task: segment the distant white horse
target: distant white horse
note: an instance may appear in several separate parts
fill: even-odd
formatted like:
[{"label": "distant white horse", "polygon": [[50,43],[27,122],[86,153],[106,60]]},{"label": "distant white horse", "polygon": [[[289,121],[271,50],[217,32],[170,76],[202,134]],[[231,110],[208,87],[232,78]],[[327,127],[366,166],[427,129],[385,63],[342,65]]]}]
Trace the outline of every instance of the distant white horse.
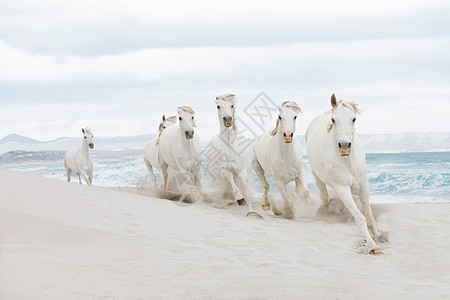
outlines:
[{"label": "distant white horse", "polygon": [[77,174],[79,179],[79,184],[82,184],[80,174],[81,174],[88,185],[91,186],[92,184],[93,170],[93,163],[89,153],[89,149],[94,149],[93,136],[90,129],[86,127],[81,129],[84,137],[81,147],[75,148],[70,149],[66,151],[64,158],[64,163],[67,174],[67,181],[70,182],[71,178],[71,173],[73,172]]},{"label": "distant white horse", "polygon": [[[309,126],[306,133],[308,159],[315,177],[316,183],[319,190],[321,199],[325,203],[329,201],[327,185],[333,188],[345,206],[353,216],[360,230],[366,239],[371,254],[376,254],[381,252],[369,233],[368,227],[374,236],[378,236],[376,223],[371,210],[369,195],[369,187],[366,175],[365,151],[361,142],[355,131],[356,116],[360,112],[356,103],[352,102],[337,101],[334,93],[331,97],[332,110],[316,117]],[[359,210],[351,194],[358,194],[364,216]]]},{"label": "distant white horse", "polygon": [[273,177],[284,202],[284,212],[287,217],[291,217],[294,215],[293,206],[294,203],[290,203],[287,193],[287,184],[295,180],[297,197],[306,202],[309,202],[309,191],[305,183],[303,156],[303,151],[299,142],[294,136],[297,115],[302,112],[300,108],[295,102],[286,101],[279,108],[279,113],[275,129],[271,132],[267,132],[257,139],[253,146],[253,165],[256,173],[261,181],[264,192],[262,208],[266,210],[272,209],[275,215],[281,215],[282,213],[277,207],[274,201],[269,202],[268,196],[269,186],[264,174],[266,172]]},{"label": "distant white horse", "polygon": [[194,129],[195,125],[194,116],[195,113],[190,106],[184,106],[177,109],[179,122],[178,126],[171,126],[162,131],[159,140],[159,161],[160,169],[163,175],[164,181],[164,190],[167,192],[168,167],[176,171],[183,173],[191,173],[194,177],[194,185],[201,190],[201,145],[200,140],[197,134],[194,135]]},{"label": "distant white horse", "polygon": [[156,178],[152,168],[159,168],[158,156],[159,140],[161,134],[163,130],[167,127],[172,125],[176,123],[176,116],[171,116],[167,118],[163,115],[159,126],[159,130],[158,137],[147,144],[144,148],[144,153],[143,158],[145,163],[148,170],[152,176],[155,188],[157,187]]},{"label": "distant white horse", "polygon": [[231,189],[233,200],[237,202],[240,206],[244,205],[248,202],[249,211],[253,213],[252,203],[248,187],[248,173],[251,165],[252,155],[251,147],[247,143],[243,142],[244,137],[238,135],[235,122],[235,95],[231,94],[224,94],[226,95],[217,96],[215,102],[217,108],[220,128],[220,133],[212,138],[207,150],[208,164],[209,172],[218,180],[223,180]]}]

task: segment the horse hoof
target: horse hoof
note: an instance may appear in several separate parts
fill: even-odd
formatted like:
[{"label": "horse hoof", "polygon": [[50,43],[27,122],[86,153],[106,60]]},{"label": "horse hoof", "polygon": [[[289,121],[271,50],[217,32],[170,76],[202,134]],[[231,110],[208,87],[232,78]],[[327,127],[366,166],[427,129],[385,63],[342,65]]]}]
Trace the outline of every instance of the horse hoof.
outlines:
[{"label": "horse hoof", "polygon": [[370,250],[369,254],[373,255],[377,255],[382,254],[382,252],[380,248],[375,248],[371,250]]},{"label": "horse hoof", "polygon": [[241,206],[245,205],[247,203],[245,199],[243,198],[238,200],[237,201],[238,205]]},{"label": "horse hoof", "polygon": [[262,209],[266,211],[270,210],[270,203],[268,204],[262,204]]}]

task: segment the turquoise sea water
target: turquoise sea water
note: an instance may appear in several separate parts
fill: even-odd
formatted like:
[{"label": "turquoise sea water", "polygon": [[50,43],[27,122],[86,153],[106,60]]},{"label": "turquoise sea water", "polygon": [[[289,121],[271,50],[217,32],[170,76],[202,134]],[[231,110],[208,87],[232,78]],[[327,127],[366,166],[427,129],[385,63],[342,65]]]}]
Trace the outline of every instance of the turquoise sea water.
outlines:
[{"label": "turquoise sea water", "polygon": [[[441,201],[450,202],[450,152],[436,152],[432,153],[409,153],[387,154],[366,154],[368,178],[373,202],[430,202]],[[110,187],[121,186],[151,186],[151,178],[140,155],[134,154],[112,159],[102,159],[93,152],[94,168],[94,185]],[[62,160],[50,163],[37,162],[0,166],[0,168],[34,173],[55,179],[65,180],[65,172]],[[304,160],[307,168],[307,184],[314,194],[315,185],[306,156]],[[256,175],[252,169],[252,189],[256,195],[261,193],[261,186]],[[203,177],[207,183],[208,177],[205,161],[203,171]],[[273,185],[272,191],[277,192],[272,180],[268,180]]]}]

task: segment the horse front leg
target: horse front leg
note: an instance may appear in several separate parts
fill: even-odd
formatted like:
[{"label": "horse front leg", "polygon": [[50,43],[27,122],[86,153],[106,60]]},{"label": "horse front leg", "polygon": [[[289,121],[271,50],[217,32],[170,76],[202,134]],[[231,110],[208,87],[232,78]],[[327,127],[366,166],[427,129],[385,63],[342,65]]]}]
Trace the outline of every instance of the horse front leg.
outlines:
[{"label": "horse front leg", "polygon": [[382,253],[380,249],[372,238],[368,230],[366,219],[362,214],[358,208],[352,196],[350,186],[334,186],[335,189],[339,197],[345,206],[350,212],[353,216],[357,225],[359,228],[365,239],[368,244],[369,252],[371,254],[377,254]]},{"label": "horse front leg", "polygon": [[225,168],[221,168],[220,172],[220,176],[228,181],[232,189],[233,199],[240,205],[238,206],[242,206],[246,204],[246,200],[240,192],[235,182],[234,183],[233,175],[231,171]]},{"label": "horse front leg", "polygon": [[320,178],[316,176],[317,175],[313,172],[316,184],[319,190],[320,197],[324,204],[328,202],[329,196],[326,186],[326,184],[320,180]]},{"label": "horse front leg", "polygon": [[[87,185],[90,186],[92,185],[89,179],[89,176],[88,175],[85,171],[81,171],[83,177]],[[80,185],[81,183],[81,178],[80,180]]]},{"label": "horse front leg", "polygon": [[360,182],[359,196],[361,204],[365,217],[366,217],[367,225],[369,229],[374,237],[378,237],[378,232],[376,222],[373,216],[373,215],[370,204],[370,193],[368,183],[367,181]]},{"label": "horse front leg", "polygon": [[248,174],[247,170],[241,170],[238,175],[237,178],[235,178],[242,191],[244,195],[245,199],[247,199],[247,203],[248,209],[247,216],[252,215],[256,215],[262,217],[253,207],[253,199],[251,194],[250,193],[248,183]]},{"label": "horse front leg", "polygon": [[[264,170],[258,160],[257,160],[255,156],[252,162],[254,169],[257,175],[261,182],[263,190],[264,193],[262,199],[263,197],[262,209],[266,211],[270,209],[271,205],[269,201],[268,193],[270,187],[266,179],[264,174]],[[276,204],[272,203],[272,207],[275,207],[274,212],[274,214],[279,215],[281,215],[281,212],[277,209]]]},{"label": "horse front leg", "polygon": [[293,204],[290,203],[288,198],[287,191],[287,184],[282,181],[283,180],[278,179],[278,181],[276,178],[276,183],[279,191],[281,195],[284,202],[284,213],[287,218],[293,218],[294,216]]}]

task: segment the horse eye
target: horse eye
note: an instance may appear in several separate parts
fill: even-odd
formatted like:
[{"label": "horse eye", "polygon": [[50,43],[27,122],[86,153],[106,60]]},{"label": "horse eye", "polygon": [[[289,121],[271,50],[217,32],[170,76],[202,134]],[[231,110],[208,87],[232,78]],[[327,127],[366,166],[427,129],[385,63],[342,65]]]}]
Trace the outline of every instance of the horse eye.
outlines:
[{"label": "horse eye", "polygon": [[167,127],[163,126],[163,130],[164,129]]},{"label": "horse eye", "polygon": [[281,120],[281,116],[279,116],[280,121]]},{"label": "horse eye", "polygon": [[182,119],[182,117],[179,117],[180,122]]},{"label": "horse eye", "polygon": [[333,118],[331,119],[334,124],[335,122],[335,120]]},{"label": "horse eye", "polygon": [[88,137],[85,136],[84,138],[86,139]]},{"label": "horse eye", "polygon": [[233,106],[235,105],[231,105],[231,108],[235,107]]},{"label": "horse eye", "polygon": [[356,118],[352,118],[354,119],[351,121],[355,122],[356,120]]},{"label": "horse eye", "polygon": [[294,119],[297,119],[297,116],[294,116]]},{"label": "horse eye", "polygon": [[192,119],[194,119],[194,116],[192,116]]},{"label": "horse eye", "polygon": [[220,109],[220,106],[218,104],[217,109]]}]

